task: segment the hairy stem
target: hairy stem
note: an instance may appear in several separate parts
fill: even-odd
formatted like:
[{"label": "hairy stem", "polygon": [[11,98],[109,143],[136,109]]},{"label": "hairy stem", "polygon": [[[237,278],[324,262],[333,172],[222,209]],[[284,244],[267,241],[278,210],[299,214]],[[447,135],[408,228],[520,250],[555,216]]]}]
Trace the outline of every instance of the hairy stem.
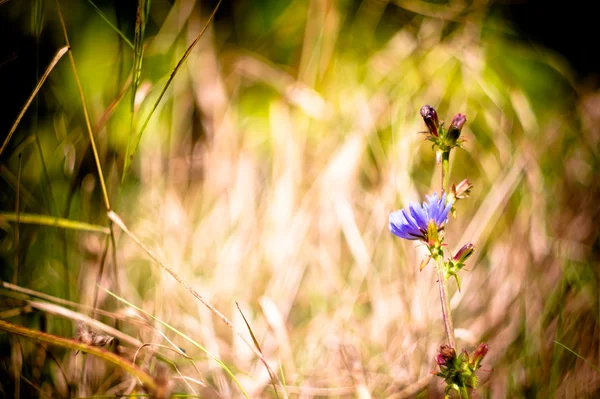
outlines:
[{"label": "hairy stem", "polygon": [[453,324],[451,316],[451,312],[448,294],[448,285],[444,270],[444,263],[442,254],[436,257],[436,268],[438,279],[438,284],[442,309],[442,313],[449,345],[453,348],[456,348]]},{"label": "hairy stem", "polygon": [[441,174],[442,192],[447,192],[449,188],[449,166],[450,150],[446,151],[442,151],[442,170]]}]

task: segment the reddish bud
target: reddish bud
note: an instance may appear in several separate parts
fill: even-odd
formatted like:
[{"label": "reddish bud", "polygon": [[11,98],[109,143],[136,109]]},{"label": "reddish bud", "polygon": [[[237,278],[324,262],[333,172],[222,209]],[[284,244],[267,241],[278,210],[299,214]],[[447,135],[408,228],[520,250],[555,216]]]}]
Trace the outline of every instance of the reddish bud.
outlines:
[{"label": "reddish bud", "polygon": [[440,346],[440,348],[439,352],[436,356],[436,363],[440,366],[448,366],[452,360],[456,357],[456,353],[454,349],[448,345],[444,344]]},{"label": "reddish bud", "polygon": [[464,114],[459,113],[455,115],[449,128],[447,134],[448,139],[453,143],[457,141],[460,136],[462,129],[467,120]]},{"label": "reddish bud", "polygon": [[471,243],[467,243],[459,250],[453,258],[454,261],[459,263],[463,263],[471,256],[474,251],[474,245]]},{"label": "reddish bud", "polygon": [[474,370],[477,370],[480,366],[480,364],[483,359],[487,353],[489,348],[487,344],[483,343],[481,343],[475,350],[473,354],[472,366]]},{"label": "reddish bud", "polygon": [[473,357],[474,355],[474,361],[480,361],[487,354],[489,347],[486,343],[481,343],[476,349],[474,352]]},{"label": "reddish bud", "polygon": [[437,137],[439,136],[438,132],[439,122],[438,118],[437,113],[434,108],[429,105],[425,105],[420,109],[420,113],[429,131],[433,136]]}]

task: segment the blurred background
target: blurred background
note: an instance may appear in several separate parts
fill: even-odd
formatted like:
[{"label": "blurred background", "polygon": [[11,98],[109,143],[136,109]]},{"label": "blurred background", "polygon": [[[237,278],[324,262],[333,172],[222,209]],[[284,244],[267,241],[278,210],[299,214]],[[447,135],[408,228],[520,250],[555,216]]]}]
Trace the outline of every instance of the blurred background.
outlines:
[{"label": "blurred background", "polygon": [[[419,272],[425,249],[388,233],[388,214],[439,189],[439,172],[418,111],[424,103],[434,106],[443,121],[460,112],[467,115],[464,150],[452,152],[451,182],[468,178],[474,185],[470,198],[460,202],[445,231],[449,253],[471,241],[477,248],[462,275],[461,292],[451,283],[451,301],[458,347],[470,350],[483,341],[491,347],[482,367],[476,397],[597,397],[600,393],[599,227],[600,105],[598,53],[593,47],[595,17],[575,3],[552,6],[542,2],[375,0],[224,1],[164,0],[119,1],[63,0],[39,0],[0,0],[0,253],[0,320],[65,337],[75,337],[82,316],[91,317],[155,348],[139,354],[137,362],[177,393],[207,397],[242,397],[242,392],[222,366],[190,343],[97,287],[101,286],[193,338],[229,367],[250,397],[439,397],[444,390],[433,358],[445,337],[433,264]],[[129,375],[95,358],[0,331],[0,397],[113,397],[135,393]],[[283,386],[276,394],[264,365],[238,335],[145,252],[131,236],[145,244],[159,260],[223,314],[250,343],[249,327]],[[137,348],[122,339],[112,350],[131,360]],[[108,222],[107,201],[132,234]],[[56,53],[66,45],[61,17],[72,49],[51,66]],[[64,218],[59,224],[40,225],[43,217]],[[206,25],[205,30],[180,67],[176,67]],[[25,105],[39,81],[47,77],[26,109]],[[103,226],[94,231],[74,222]],[[181,347],[193,362],[172,350]],[[83,108],[76,75],[80,82],[87,114]],[[89,139],[92,131],[99,163]]]}]

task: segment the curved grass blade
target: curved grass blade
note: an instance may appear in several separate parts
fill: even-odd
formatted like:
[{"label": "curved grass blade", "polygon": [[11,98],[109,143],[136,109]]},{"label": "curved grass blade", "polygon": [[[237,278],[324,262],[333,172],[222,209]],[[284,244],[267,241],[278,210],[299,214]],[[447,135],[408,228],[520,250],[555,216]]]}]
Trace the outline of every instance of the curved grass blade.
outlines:
[{"label": "curved grass blade", "polygon": [[41,87],[53,69],[64,54],[68,51],[70,47],[68,45],[61,48],[56,54],[46,69],[40,80],[20,112],[12,126],[5,140],[0,148],[0,155],[2,154],[20,122],[25,113],[31,104],[33,100],[39,91]]},{"label": "curved grass blade", "polygon": [[105,234],[109,234],[109,229],[106,227],[57,217],[35,214],[19,213],[18,215],[15,213],[0,213],[0,221],[18,222],[24,224],[30,224],[43,225],[69,229],[93,232],[97,232]]},{"label": "curved grass blade", "polygon": [[219,359],[200,344],[195,341],[194,340],[170,325],[131,303],[107,289],[101,286],[98,287],[104,291],[118,300],[158,322],[164,326],[188,341],[218,363],[226,373],[230,375],[233,380],[245,397],[249,399],[248,395],[238,380],[230,369]]},{"label": "curved grass blade", "polygon": [[199,34],[189,46],[173,70],[155,102],[150,112],[144,121],[137,135],[134,140],[133,148],[131,151],[127,150],[125,159],[125,163],[122,176],[121,183],[123,183],[131,165],[132,160],[136,153],[143,134],[148,124],[150,119],[157,108],[165,93],[177,73],[191,52],[205,32],[212,21],[222,1],[223,0],[219,0],[208,20]]},{"label": "curved grass blade", "polygon": [[88,345],[74,339],[66,338],[16,325],[0,319],[0,330],[8,331],[7,332],[65,348],[87,353],[94,355],[119,367],[136,377],[141,381],[146,389],[152,391],[157,388],[157,384],[153,377],[148,374],[136,365],[121,357],[113,353],[101,348]]}]

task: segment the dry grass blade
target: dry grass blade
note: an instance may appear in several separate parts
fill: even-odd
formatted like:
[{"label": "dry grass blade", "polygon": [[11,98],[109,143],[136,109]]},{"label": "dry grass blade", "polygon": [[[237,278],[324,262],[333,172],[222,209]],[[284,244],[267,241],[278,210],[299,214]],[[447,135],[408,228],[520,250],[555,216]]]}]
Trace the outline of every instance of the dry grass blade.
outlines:
[{"label": "dry grass blade", "polygon": [[0,148],[0,155],[2,154],[24,115],[27,110],[43,84],[46,80],[50,73],[65,53],[70,49],[68,45],[59,50],[48,66],[46,70],[39,81],[37,85],[28,99],[11,128],[5,140]]},{"label": "dry grass blade", "polygon": [[100,286],[100,288],[110,295],[129,306],[138,311],[142,313],[166,327],[175,333],[182,337],[202,351],[209,356],[214,360],[230,375],[245,397],[249,399],[248,395],[231,370],[223,362],[204,347],[194,340],[185,334],[181,332],[167,323],[129,302],[123,298],[104,288]]},{"label": "dry grass blade", "polygon": [[271,375],[276,375],[270,367],[261,352],[251,343],[240,332],[236,330],[232,322],[218,310],[204,299],[201,295],[188,284],[181,279],[172,269],[167,266],[134,234],[130,231],[118,215],[112,211],[108,211],[108,218],[114,222],[126,234],[138,245],[158,264],[174,278],[177,282],[185,287],[188,292],[189,292],[205,306],[222,320],[234,333],[240,337],[243,341],[263,362]]},{"label": "dry grass blade", "polygon": [[96,309],[90,306],[67,300],[33,290],[16,285],[0,280],[0,287],[10,291],[16,292],[27,296],[46,300],[47,301],[62,305],[89,311],[93,311],[98,314],[111,318],[124,320],[127,319],[131,321],[131,319],[112,312],[105,311],[100,309]]},{"label": "dry grass blade", "polygon": [[54,304],[36,301],[28,301],[27,303],[34,308],[75,321],[82,322],[97,330],[101,331],[135,347],[143,346],[142,342],[120,331],[101,322],[82,314],[62,307]]},{"label": "dry grass blade", "polygon": [[143,383],[145,388],[151,391],[157,389],[157,384],[153,377],[148,374],[136,365],[117,355],[104,349],[85,344],[76,340],[62,337],[47,333],[42,332],[13,324],[0,319],[0,330],[8,331],[7,332],[65,348],[75,350],[94,355],[119,367],[136,377]]},{"label": "dry grass blade", "polygon": [[204,27],[187,49],[173,70],[155,102],[150,112],[143,123],[141,128],[135,139],[132,151],[129,153],[129,146],[126,153],[125,164],[121,181],[124,182],[127,174],[131,165],[132,160],[136,153],[143,134],[148,124],[150,119],[157,108],[168,88],[179,70],[193,49],[202,37],[213,19],[222,1],[223,0],[219,0],[214,10],[210,16]]},{"label": "dry grass blade", "polygon": [[[256,347],[262,355],[262,350],[253,332],[251,327],[242,311],[237,302],[236,301],[236,306],[246,325],[253,341]],[[276,386],[275,381],[277,377],[273,375],[271,369],[266,362],[263,361],[271,378],[272,385],[274,389],[277,398],[279,398],[279,394],[277,389]]]},{"label": "dry grass blade", "polygon": [[106,234],[110,233],[108,228],[103,226],[91,224],[83,222],[75,221],[64,218],[62,218],[44,215],[21,213],[0,213],[0,221],[4,220],[11,222],[16,222],[26,224],[42,225],[83,231],[96,232]]}]

